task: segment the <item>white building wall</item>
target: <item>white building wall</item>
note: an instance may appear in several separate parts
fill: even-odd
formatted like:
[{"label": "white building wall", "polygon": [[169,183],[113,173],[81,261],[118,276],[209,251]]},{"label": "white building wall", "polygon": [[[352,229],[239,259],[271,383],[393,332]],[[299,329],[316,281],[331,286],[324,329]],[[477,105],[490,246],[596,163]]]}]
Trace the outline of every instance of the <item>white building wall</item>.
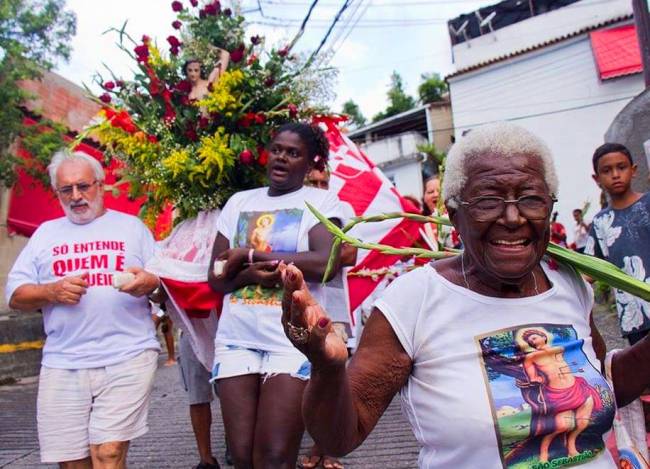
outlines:
[{"label": "white building wall", "polygon": [[[398,191],[403,195],[411,195],[421,198],[422,192],[422,173],[421,163],[413,158],[418,154],[417,145],[428,142],[426,138],[416,132],[408,132],[361,145],[362,149],[374,163],[380,167],[386,176],[393,181]],[[391,162],[407,159],[406,161],[391,165]]]},{"label": "white building wall", "polygon": [[393,181],[398,191],[402,195],[412,195],[419,199],[421,199],[423,191],[422,180],[422,172],[421,163],[418,161],[413,161],[401,166],[382,170],[387,177]]},{"label": "white building wall", "polygon": [[600,82],[588,35],[577,38],[449,79],[454,123],[456,128],[456,137],[460,139],[463,131],[492,121],[511,120],[540,136],[549,146],[555,158],[560,180],[559,202],[556,206],[560,220],[567,228],[571,242],[574,224],[572,210],[583,206],[585,200],[592,203],[586,218],[590,220],[599,209],[600,191],[592,179],[591,157],[595,148],[604,142],[603,136],[615,116],[632,98],[644,89],[643,77],[638,74]]}]

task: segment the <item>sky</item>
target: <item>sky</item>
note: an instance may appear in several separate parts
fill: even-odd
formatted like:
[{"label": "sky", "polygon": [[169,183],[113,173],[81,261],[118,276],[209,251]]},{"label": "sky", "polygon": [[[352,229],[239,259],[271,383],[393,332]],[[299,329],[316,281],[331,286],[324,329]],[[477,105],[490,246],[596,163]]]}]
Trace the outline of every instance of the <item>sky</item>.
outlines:
[{"label": "sky", "polygon": [[[351,98],[359,105],[363,114],[369,119],[387,106],[386,94],[391,73],[395,70],[401,74],[409,93],[416,97],[421,74],[435,72],[444,76],[454,71],[446,20],[498,1],[472,0],[350,0],[349,7],[342,15],[324,48],[331,56],[330,65],[340,70],[332,88],[336,97],[331,106],[332,111],[340,111],[343,102]],[[92,87],[93,76],[98,72],[108,77],[107,66],[118,76],[128,77],[131,73],[132,60],[116,46],[117,36],[116,32],[105,32],[113,28],[120,29],[126,20],[126,31],[137,41],[144,33],[156,39],[161,48],[166,48],[166,37],[175,32],[170,23],[176,18],[168,0],[113,0],[108,2],[93,0],[67,0],[67,7],[77,15],[77,33],[72,42],[73,51],[69,62],[59,64],[55,70],[68,79],[80,85],[85,84]],[[250,35],[259,33],[265,36],[268,43],[282,45],[294,37],[310,5],[312,0],[259,0],[262,11],[246,13]],[[303,35],[295,47],[295,51],[308,53],[316,49],[344,0],[319,0]],[[259,9],[257,0],[241,0],[242,11]],[[225,5],[231,2],[221,1]]]}]

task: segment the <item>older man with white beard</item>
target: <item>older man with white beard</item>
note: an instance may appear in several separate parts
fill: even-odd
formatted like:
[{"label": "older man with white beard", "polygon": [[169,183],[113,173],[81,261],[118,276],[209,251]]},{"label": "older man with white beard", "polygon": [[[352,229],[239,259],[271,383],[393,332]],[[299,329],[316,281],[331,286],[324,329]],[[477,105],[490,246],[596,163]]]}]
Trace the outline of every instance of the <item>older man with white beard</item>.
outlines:
[{"label": "older man with white beard", "polygon": [[[55,154],[48,168],[53,188],[65,213],[63,217],[43,223],[32,236],[11,270],[6,288],[10,307],[20,310],[42,309],[46,336],[39,385],[37,409],[38,431],[42,462],[59,463],[62,468],[125,468],[129,441],[147,432],[147,413],[159,348],[156,338],[147,296],[159,286],[159,279],[142,268],[154,253],[154,240],[148,228],[136,217],[104,208],[104,172],[98,161],[86,154],[61,151]],[[123,282],[119,289],[112,286],[118,275]]]}]

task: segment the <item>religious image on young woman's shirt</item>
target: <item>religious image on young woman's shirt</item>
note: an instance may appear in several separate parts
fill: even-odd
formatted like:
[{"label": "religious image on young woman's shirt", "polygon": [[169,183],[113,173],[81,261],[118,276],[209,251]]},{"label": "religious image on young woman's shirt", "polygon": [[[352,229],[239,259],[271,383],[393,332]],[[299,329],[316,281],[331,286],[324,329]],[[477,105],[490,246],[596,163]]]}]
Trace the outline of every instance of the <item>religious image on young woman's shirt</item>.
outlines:
[{"label": "religious image on young woman's shirt", "polygon": [[[266,252],[296,252],[298,245],[298,237],[303,214],[303,209],[283,209],[274,211],[253,211],[241,212],[238,221],[234,244],[237,247],[253,248],[257,251]],[[230,301],[235,302],[241,301],[246,304],[277,306],[281,305],[282,289],[278,288],[266,288],[259,285],[249,285],[233,292]]]},{"label": "religious image on young woman's shirt", "polygon": [[509,469],[539,469],[572,466],[588,462],[605,450],[603,436],[611,427],[615,411],[614,397],[604,378],[588,359],[583,350],[584,340],[578,338],[575,330],[571,325],[531,324],[491,332],[476,338],[481,354],[486,387],[490,400],[503,467]]}]

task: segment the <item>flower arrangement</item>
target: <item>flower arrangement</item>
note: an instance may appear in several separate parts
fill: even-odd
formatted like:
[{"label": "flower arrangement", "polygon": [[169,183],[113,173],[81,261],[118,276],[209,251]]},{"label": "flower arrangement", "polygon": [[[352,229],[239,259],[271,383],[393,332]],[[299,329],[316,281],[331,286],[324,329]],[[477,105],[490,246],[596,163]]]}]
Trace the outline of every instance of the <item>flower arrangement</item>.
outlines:
[{"label": "flower arrangement", "polygon": [[[118,159],[123,166],[120,183],[128,183],[130,197],[146,197],[141,217],[152,220],[168,203],[174,206],[180,220],[196,215],[199,211],[221,207],[234,192],[263,185],[267,160],[266,145],[271,141],[273,129],[290,119],[310,117],[321,111],[309,100],[325,82],[315,85],[305,61],[290,52],[296,40],[280,49],[265,50],[263,37],[255,36],[245,39],[244,17],[221,5],[218,0],[200,5],[197,0],[171,2],[171,7],[178,17],[171,25],[179,34],[167,37],[168,50],[164,51],[147,35],[137,42],[122,29],[114,30],[119,36],[118,46],[133,59],[137,71],[131,80],[120,79],[111,72],[108,80],[98,74],[95,79],[104,91],[98,98],[103,106],[95,122],[80,137],[94,136],[105,147],[107,159]],[[186,61],[199,62],[204,72],[220,67],[224,51],[228,51],[228,65],[200,96],[193,95],[193,84],[185,74]]]}]

